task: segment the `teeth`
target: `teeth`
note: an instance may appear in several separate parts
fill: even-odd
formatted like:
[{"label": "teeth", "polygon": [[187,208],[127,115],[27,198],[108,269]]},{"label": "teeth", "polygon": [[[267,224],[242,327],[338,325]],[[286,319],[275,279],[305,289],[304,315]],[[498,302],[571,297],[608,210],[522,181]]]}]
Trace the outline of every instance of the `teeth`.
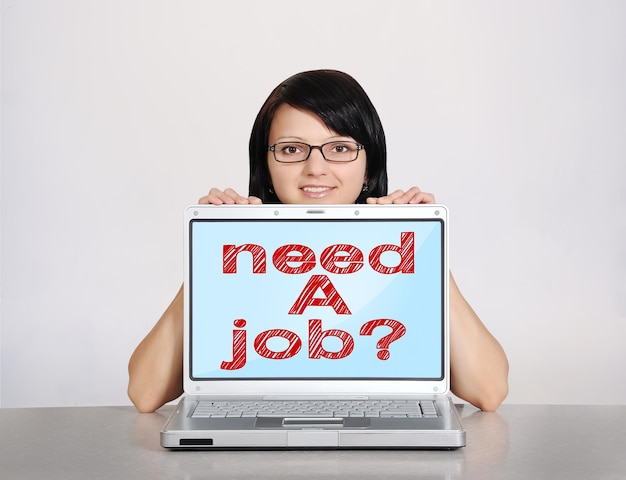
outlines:
[{"label": "teeth", "polygon": [[314,193],[318,193],[323,192],[329,189],[329,187],[304,187],[303,190],[309,192]]}]

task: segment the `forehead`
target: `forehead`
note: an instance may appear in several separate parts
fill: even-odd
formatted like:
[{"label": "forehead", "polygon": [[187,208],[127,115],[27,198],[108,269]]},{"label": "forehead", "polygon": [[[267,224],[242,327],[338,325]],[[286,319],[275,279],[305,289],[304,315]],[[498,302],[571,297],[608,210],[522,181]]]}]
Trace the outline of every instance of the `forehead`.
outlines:
[{"label": "forehead", "polygon": [[313,142],[320,142],[332,138],[340,137],[338,134],[325,125],[321,118],[313,113],[305,110],[297,109],[287,104],[283,104],[275,112],[269,131],[269,143],[271,144],[284,139],[296,139]]}]

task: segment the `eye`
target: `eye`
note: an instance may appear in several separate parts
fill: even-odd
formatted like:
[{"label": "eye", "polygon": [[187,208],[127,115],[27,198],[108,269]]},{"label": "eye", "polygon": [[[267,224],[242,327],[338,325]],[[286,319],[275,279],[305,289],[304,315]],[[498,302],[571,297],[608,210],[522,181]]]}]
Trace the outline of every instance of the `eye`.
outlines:
[{"label": "eye", "polygon": [[351,143],[333,143],[331,146],[331,151],[334,153],[341,154],[345,154],[350,153],[356,150],[356,145],[355,145]]},{"label": "eye", "polygon": [[302,153],[303,149],[301,145],[299,144],[282,144],[279,152],[285,155],[297,155]]}]

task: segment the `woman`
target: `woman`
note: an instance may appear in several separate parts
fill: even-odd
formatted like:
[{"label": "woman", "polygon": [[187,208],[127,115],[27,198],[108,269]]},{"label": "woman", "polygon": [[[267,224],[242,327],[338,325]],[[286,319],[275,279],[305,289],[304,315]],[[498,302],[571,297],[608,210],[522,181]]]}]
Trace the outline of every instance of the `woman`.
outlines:
[{"label": "woman", "polygon": [[[245,197],[230,189],[223,190],[213,189],[198,203],[215,204],[258,204],[262,203],[315,204],[376,203],[380,204],[435,203],[434,196],[415,187],[387,194],[387,181],[385,136],[378,114],[362,87],[349,75],[338,71],[318,70],[294,75],[279,85],[269,96],[255,120],[249,144],[250,168],[249,196]],[[451,275],[450,280],[450,343],[451,389],[453,393],[483,410],[494,411],[508,394],[508,362],[502,347],[488,331],[462,295]],[[183,287],[152,330],[134,351],[129,363],[129,396],[140,412],[151,412],[182,394],[183,328]]]}]

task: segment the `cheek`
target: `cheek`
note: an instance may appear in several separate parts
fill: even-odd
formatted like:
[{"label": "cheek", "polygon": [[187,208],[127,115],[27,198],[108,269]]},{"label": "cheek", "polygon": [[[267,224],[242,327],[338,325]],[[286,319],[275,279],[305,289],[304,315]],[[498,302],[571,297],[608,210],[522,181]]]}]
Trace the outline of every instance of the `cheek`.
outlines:
[{"label": "cheek", "polygon": [[281,193],[289,190],[297,181],[298,172],[294,165],[289,165],[288,168],[280,168],[284,165],[273,163],[275,164],[269,164],[268,168],[271,184],[275,193],[280,197]]},{"label": "cheek", "polygon": [[361,184],[365,183],[367,180],[367,165],[365,159],[364,159],[355,171],[354,175],[356,180],[357,178]]},{"label": "cheek", "polygon": [[341,179],[343,187],[346,189],[346,194],[354,197],[351,201],[347,198],[343,200],[347,203],[349,203],[357,198],[361,193],[363,186],[366,181],[366,172],[365,165],[352,165],[354,167],[337,174]]},{"label": "cheek", "polygon": [[279,178],[279,174],[276,167],[277,167],[276,163],[273,159],[268,156],[268,170],[271,184],[274,185],[278,182],[277,178]]},{"label": "cheek", "polygon": [[367,158],[366,154],[364,150],[362,150],[359,155],[359,156],[355,162],[353,162],[354,169],[353,172],[354,176],[364,183],[367,178]]}]

